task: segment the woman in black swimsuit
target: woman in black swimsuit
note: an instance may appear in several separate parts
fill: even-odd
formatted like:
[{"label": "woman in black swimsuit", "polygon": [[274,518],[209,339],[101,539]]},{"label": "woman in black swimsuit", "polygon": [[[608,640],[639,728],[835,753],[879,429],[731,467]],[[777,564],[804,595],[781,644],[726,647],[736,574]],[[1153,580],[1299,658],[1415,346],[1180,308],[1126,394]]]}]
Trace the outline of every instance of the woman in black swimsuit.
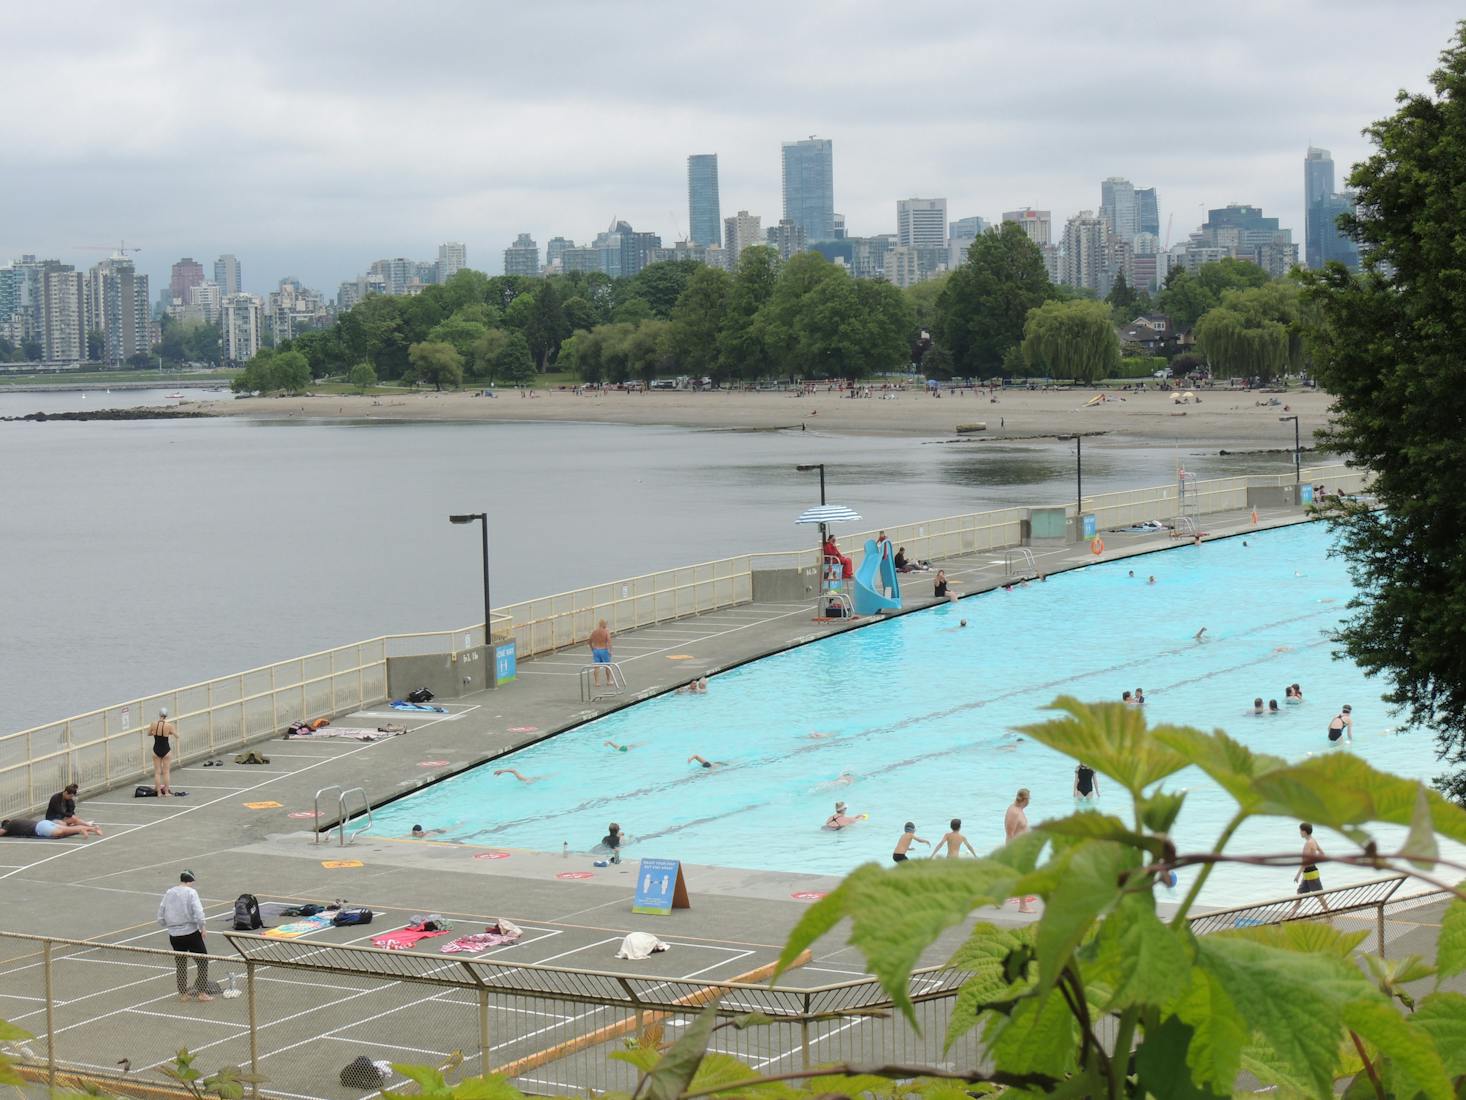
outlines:
[{"label": "woman in black swimsuit", "polygon": [[171,795],[170,774],[172,755],[172,741],[178,737],[176,727],[167,720],[167,708],[160,708],[158,719],[148,727],[147,734],[152,737],[152,759],[156,794],[161,797]]},{"label": "woman in black swimsuit", "polygon": [[1345,736],[1352,744],[1352,707],[1344,704],[1340,713],[1335,715],[1330,721],[1328,728],[1328,741],[1335,743]]}]

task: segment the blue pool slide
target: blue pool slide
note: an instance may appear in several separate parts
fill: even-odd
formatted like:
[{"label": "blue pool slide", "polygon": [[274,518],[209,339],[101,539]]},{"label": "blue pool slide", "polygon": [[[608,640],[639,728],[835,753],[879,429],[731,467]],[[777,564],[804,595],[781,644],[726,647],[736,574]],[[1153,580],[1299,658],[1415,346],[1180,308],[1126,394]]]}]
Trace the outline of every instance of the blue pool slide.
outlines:
[{"label": "blue pool slide", "polygon": [[[899,610],[901,606],[899,577],[894,564],[894,551],[889,540],[879,544],[874,539],[866,541],[863,559],[854,577],[853,602],[855,614],[859,616],[873,615],[888,610]],[[882,586],[889,594],[882,594]]]}]

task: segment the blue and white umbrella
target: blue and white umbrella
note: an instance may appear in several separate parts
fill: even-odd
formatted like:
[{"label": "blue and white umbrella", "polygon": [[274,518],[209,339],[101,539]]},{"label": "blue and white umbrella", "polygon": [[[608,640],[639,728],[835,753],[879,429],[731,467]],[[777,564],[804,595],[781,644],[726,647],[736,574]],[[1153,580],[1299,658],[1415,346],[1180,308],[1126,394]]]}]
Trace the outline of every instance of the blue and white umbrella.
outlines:
[{"label": "blue and white umbrella", "polygon": [[817,524],[826,525],[836,523],[858,521],[862,519],[861,515],[845,505],[822,505],[807,509],[796,518],[795,524]]}]

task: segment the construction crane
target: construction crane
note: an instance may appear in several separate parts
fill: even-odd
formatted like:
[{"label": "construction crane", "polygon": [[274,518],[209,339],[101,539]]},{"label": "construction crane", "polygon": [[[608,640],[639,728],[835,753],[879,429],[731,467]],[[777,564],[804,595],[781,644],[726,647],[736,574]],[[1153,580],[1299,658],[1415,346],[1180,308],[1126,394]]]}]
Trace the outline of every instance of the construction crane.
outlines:
[{"label": "construction crane", "polygon": [[88,245],[69,246],[74,250],[103,251],[110,252],[118,256],[125,256],[130,253],[136,253],[142,251],[141,247],[129,247],[125,245],[125,241],[120,241],[117,247],[110,246]]}]

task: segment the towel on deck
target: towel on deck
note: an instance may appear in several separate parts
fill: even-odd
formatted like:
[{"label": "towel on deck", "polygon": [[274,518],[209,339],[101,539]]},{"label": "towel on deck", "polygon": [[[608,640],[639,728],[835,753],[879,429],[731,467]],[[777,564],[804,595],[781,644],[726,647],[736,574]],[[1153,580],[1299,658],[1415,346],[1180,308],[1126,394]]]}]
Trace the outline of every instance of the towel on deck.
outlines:
[{"label": "towel on deck", "polygon": [[447,934],[446,930],[425,931],[420,929],[404,928],[374,936],[371,941],[374,946],[394,950],[405,950],[410,949],[423,939]]},{"label": "towel on deck", "polygon": [[476,953],[491,947],[501,946],[515,943],[522,937],[522,930],[507,920],[500,919],[494,925],[488,926],[484,932],[462,936],[443,946],[440,950],[443,954]]},{"label": "towel on deck", "polygon": [[652,954],[669,950],[669,945],[661,941],[654,934],[643,932],[634,932],[627,935],[615,957],[619,959],[642,960],[649,958]]},{"label": "towel on deck", "polygon": [[334,913],[323,913],[265,930],[263,934],[270,938],[294,939],[323,928],[332,926],[334,918]]}]

